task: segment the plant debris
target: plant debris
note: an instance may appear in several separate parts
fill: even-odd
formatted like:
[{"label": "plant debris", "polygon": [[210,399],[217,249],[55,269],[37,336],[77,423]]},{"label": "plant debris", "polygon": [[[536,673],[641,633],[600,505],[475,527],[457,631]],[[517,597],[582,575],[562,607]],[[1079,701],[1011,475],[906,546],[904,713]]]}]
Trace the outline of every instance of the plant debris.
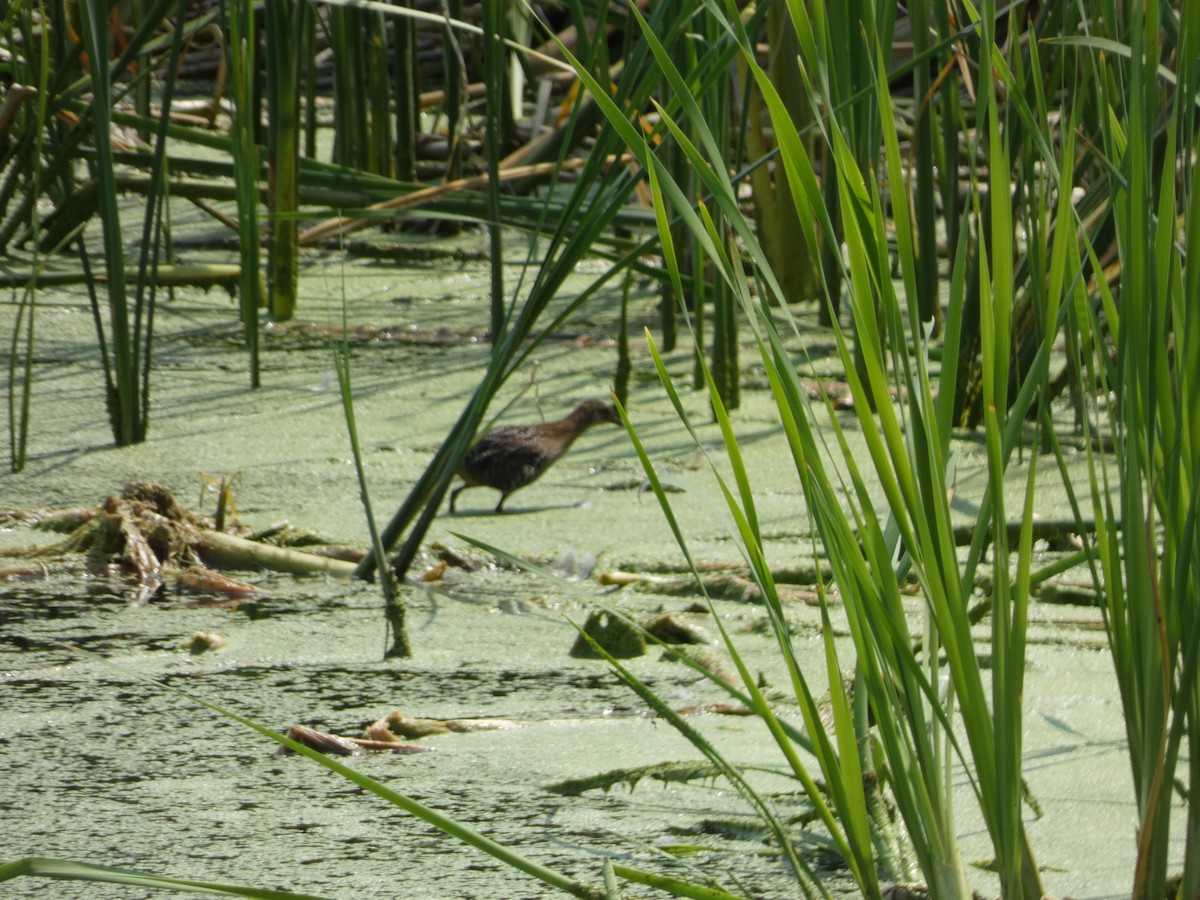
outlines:
[{"label": "plant debris", "polygon": [[[0,521],[22,521],[44,529],[69,532],[65,539],[51,546],[5,551],[4,555],[49,560],[83,554],[90,573],[118,575],[131,586],[133,604],[140,606],[164,590],[168,582],[179,592],[220,595],[235,601],[264,594],[261,589],[215,571],[213,567],[251,570],[268,569],[299,574],[352,574],[354,564],[335,558],[259,543],[213,528],[213,521],[184,509],[167,486],[137,480],[128,483],[119,495],[109,495],[98,508],[60,510],[0,511]],[[48,577],[53,570],[52,563],[40,562],[0,570],[0,579],[31,579]],[[283,523],[268,530],[277,539],[282,532],[291,535],[293,542],[308,542],[311,538]]]}]

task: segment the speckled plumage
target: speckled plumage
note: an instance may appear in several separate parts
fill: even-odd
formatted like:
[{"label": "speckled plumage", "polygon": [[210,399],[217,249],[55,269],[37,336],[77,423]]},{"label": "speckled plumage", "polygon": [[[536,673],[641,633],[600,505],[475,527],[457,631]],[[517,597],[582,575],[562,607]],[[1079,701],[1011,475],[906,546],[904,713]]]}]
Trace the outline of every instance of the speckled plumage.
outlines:
[{"label": "speckled plumage", "polygon": [[501,512],[508,495],[536,480],[563,454],[580,435],[592,426],[606,422],[620,424],[620,418],[613,407],[600,401],[593,400],[581,403],[564,419],[540,424],[500,426],[489,431],[471,447],[458,470],[465,483],[450,493],[450,511],[454,512],[457,495],[469,487],[486,486],[500,491],[502,495],[494,511]]}]

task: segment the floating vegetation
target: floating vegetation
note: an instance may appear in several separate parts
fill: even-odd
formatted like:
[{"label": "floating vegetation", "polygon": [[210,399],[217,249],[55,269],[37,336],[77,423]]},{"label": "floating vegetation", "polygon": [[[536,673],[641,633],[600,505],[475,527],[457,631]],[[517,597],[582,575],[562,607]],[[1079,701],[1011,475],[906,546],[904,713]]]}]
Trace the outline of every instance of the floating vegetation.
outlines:
[{"label": "floating vegetation", "polygon": [[607,611],[595,611],[589,614],[582,628],[582,632],[576,639],[570,651],[571,656],[579,658],[601,658],[606,654],[614,658],[623,659],[641,656],[646,653],[646,641],[642,630],[634,623]]},{"label": "floating vegetation", "polygon": [[[261,595],[259,588],[226,576],[210,567],[246,570],[268,569],[299,574],[351,574],[354,565],[335,558],[278,547],[214,529],[212,522],[183,508],[168,488],[155,483],[136,481],[128,483],[119,495],[109,495],[100,507],[63,510],[8,511],[6,519],[30,521],[39,527],[60,530],[73,526],[67,538],[53,545],[4,551],[5,556],[37,557],[41,562],[8,570],[8,578],[48,576],[55,567],[82,555],[89,571],[118,575],[129,585],[132,603],[144,603],[171,581],[176,591],[222,595],[234,600]],[[281,529],[277,525],[270,533],[276,536]]]},{"label": "floating vegetation", "polygon": [[575,796],[590,790],[600,789],[606,793],[618,786],[625,786],[632,792],[642,780],[649,779],[665,783],[686,783],[694,781],[713,781],[723,773],[718,768],[710,764],[693,762],[667,762],[644,766],[618,769],[588,777],[562,781],[546,786],[545,790],[562,795]]}]

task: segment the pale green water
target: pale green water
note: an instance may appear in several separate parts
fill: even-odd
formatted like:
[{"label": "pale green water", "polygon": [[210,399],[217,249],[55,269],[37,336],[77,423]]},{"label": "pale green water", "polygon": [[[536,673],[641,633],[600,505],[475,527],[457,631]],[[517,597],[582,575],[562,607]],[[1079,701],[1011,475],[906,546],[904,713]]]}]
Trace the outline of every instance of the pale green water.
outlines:
[{"label": "pale green water", "polygon": [[[431,739],[435,754],[361,757],[354,765],[548,864],[597,882],[606,855],[645,868],[666,865],[662,844],[704,843],[678,875],[720,877],[727,888],[784,897],[793,890],[759,840],[696,834],[706,819],[742,816],[747,810],[724,783],[642,787],[568,798],[543,791],[545,784],[627,766],[697,758],[697,751],[647,711],[600,663],[569,658],[574,632],[562,614],[583,621],[587,601],[528,576],[490,571],[454,576],[445,593],[412,593],[410,619],[417,655],[411,662],[380,662],[384,639],[378,596],[367,584],[261,576],[274,598],[238,611],[198,608],[170,595],[133,610],[107,586],[64,574],[46,583],[0,585],[0,815],[5,857],[59,856],[176,875],[345,897],[541,897],[551,893],[302,760],[275,758],[272,746],[176,696],[153,690],[55,646],[70,641],[281,729],[296,723],[351,734],[392,708],[423,717],[506,717],[512,729]],[[242,473],[235,496],[242,519],[258,527],[281,519],[359,544],[366,535],[325,333],[296,329],[266,337],[262,390],[252,395],[228,297],[182,291],[159,311],[150,441],[136,448],[111,447],[90,313],[80,297],[45,297],[38,313],[38,355],[28,469],[0,477],[0,507],[96,505],[131,477],[165,483],[189,506],[199,491],[198,469],[217,476]],[[352,352],[357,416],[377,515],[388,518],[465,404],[489,354],[486,342],[471,339],[486,316],[486,264],[438,256],[424,268],[401,270],[368,260],[311,259],[300,315],[322,327],[340,321],[343,290],[351,320],[427,336],[440,327],[443,346],[388,339],[356,344]],[[1028,780],[1046,815],[1028,826],[1050,892],[1078,896],[1127,895],[1133,855],[1133,817],[1120,709],[1106,651],[1096,650],[1095,610],[1036,606],[1026,700]],[[599,570],[681,566],[682,558],[651,495],[638,492],[642,472],[622,430],[590,431],[542,481],[510,498],[508,516],[487,516],[496,497],[482,489],[462,495],[462,516],[440,516],[429,538],[455,544],[458,531],[542,561],[595,554]],[[737,563],[711,476],[654,381],[648,353],[637,343],[630,413],[656,463],[683,492],[670,495],[698,559]],[[765,391],[749,387],[736,418],[775,567],[796,566],[812,557],[803,497]],[[581,398],[606,396],[615,366],[615,295],[538,351],[537,388],[545,418],[557,418]],[[738,762],[775,768],[780,762],[764,732],[747,719],[702,714],[691,721]],[[632,667],[680,708],[722,698],[720,692],[653,653]],[[723,601],[718,606],[757,670],[783,686],[756,606]],[[17,881],[0,887],[0,896],[136,897],[136,889]],[[824,673],[815,609],[796,603],[796,639],[818,692]],[[982,448],[965,441],[955,504],[967,516],[981,490]],[[602,590],[591,581],[585,591],[636,612],[683,608],[694,599]],[[963,782],[961,829],[968,860],[985,863],[986,849]],[[227,637],[225,650],[195,659],[175,648],[200,629]],[[720,444],[702,395],[684,397],[710,447]],[[1047,464],[1041,497],[1047,515],[1058,515],[1062,499]],[[531,392],[509,413],[508,421],[537,421],[540,412]],[[48,540],[44,535],[0,531],[3,547]],[[649,321],[656,297],[636,295],[635,315]],[[789,781],[761,774],[763,790],[791,793]],[[691,370],[687,350],[668,360],[682,380]],[[976,870],[972,879],[984,892],[995,889],[990,875]],[[0,333],[11,332],[12,307],[2,305]]]}]

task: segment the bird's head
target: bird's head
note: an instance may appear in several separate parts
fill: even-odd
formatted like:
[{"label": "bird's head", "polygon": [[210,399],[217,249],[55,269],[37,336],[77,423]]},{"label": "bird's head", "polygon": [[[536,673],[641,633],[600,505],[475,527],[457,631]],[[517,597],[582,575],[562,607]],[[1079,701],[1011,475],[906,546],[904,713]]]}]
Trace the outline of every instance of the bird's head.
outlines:
[{"label": "bird's head", "polygon": [[582,428],[586,428],[603,423],[622,424],[621,418],[613,405],[598,400],[589,400],[579,404],[571,414],[571,418]]}]

